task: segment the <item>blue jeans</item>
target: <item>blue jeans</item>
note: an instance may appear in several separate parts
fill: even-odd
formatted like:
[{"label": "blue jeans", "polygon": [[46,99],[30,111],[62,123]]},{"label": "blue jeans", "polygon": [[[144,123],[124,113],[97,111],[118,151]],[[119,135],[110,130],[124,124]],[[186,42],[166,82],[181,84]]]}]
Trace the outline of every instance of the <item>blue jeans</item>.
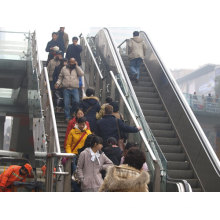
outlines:
[{"label": "blue jeans", "polygon": [[[74,89],[65,89],[63,90],[64,106],[64,111],[66,119],[70,119],[72,116],[71,117],[70,112],[72,109],[72,113],[78,108],[79,102],[79,95],[78,88]],[[70,105],[70,97],[72,101],[72,108]]]},{"label": "blue jeans", "polygon": [[136,79],[139,79],[140,75],[140,66],[143,60],[140,58],[137,58],[130,60],[130,66],[131,74],[134,76],[136,76]]}]

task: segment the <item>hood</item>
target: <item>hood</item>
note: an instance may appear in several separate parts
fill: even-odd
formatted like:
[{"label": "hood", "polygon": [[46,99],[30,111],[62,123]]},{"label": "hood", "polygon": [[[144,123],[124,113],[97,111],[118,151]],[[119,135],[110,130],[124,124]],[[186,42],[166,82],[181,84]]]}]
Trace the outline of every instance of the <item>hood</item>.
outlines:
[{"label": "hood", "polygon": [[141,37],[137,36],[130,39],[134,40],[136,43],[140,43],[144,41],[143,40]]},{"label": "hood", "polygon": [[87,96],[82,99],[84,100],[95,100],[99,101],[99,98],[95,96],[93,96],[87,97]]},{"label": "hood", "polygon": [[[74,127],[75,128],[79,130],[80,132],[82,131],[78,128],[78,124],[76,123]],[[87,126],[86,124],[83,130],[86,131],[88,129]]]},{"label": "hood", "polygon": [[113,166],[109,167],[107,175],[108,175],[108,180],[106,183],[106,188],[110,191],[125,191],[136,192],[140,191],[141,192],[150,181],[150,175],[145,171],[140,171],[132,167],[122,164],[124,165],[117,166]]}]

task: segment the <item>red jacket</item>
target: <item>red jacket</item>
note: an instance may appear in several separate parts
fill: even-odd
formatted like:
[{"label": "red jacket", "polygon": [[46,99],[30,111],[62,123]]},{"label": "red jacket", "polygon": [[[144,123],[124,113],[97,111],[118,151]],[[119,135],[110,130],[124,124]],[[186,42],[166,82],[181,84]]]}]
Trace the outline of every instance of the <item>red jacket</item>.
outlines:
[{"label": "red jacket", "polygon": [[10,165],[12,166],[8,166],[10,167],[0,175],[0,187],[6,188],[12,184],[14,183],[12,182],[18,181],[25,182],[26,178],[26,176],[21,176],[19,173],[20,168],[21,170],[21,166],[14,165]]},{"label": "red jacket", "polygon": [[[68,126],[66,132],[64,143],[64,150],[66,148],[66,144],[69,133],[75,126],[76,122],[76,118],[74,117],[73,119],[69,121]],[[88,121],[86,121],[86,125],[89,130],[90,130],[90,126]]]}]

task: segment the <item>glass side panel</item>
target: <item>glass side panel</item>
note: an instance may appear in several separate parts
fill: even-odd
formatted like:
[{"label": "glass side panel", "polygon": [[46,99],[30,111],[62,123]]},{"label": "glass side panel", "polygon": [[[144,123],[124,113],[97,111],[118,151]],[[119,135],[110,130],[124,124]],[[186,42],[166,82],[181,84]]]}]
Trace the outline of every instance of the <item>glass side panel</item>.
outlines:
[{"label": "glass side panel", "polygon": [[3,31],[0,30],[0,59],[22,60],[26,60],[26,58],[25,54],[27,53],[28,47],[28,41],[27,34],[22,32],[22,33],[11,32]]}]

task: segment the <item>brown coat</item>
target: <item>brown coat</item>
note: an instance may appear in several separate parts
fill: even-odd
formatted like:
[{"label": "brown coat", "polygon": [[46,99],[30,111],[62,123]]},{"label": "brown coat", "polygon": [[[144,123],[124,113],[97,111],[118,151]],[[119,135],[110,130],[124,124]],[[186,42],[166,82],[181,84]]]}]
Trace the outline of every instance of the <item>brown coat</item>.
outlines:
[{"label": "brown coat", "polygon": [[59,75],[59,77],[57,83],[60,86],[62,83],[62,87],[66,89],[70,89],[79,88],[79,76],[83,76],[85,74],[79,66],[75,66],[77,67],[71,71],[66,65],[65,67],[63,67]]},{"label": "brown coat", "polygon": [[134,168],[124,164],[123,165],[110,167],[107,172],[107,174],[102,185],[99,190],[101,192],[148,192],[148,184],[150,180],[150,178],[149,174],[145,171],[140,171]]},{"label": "brown coat", "polygon": [[101,154],[99,158],[100,164],[98,162],[96,158],[94,162],[91,159],[91,157],[90,148],[87,148],[80,154],[79,158],[76,171],[78,177],[81,182],[81,187],[82,191],[91,191],[91,189],[96,189],[97,192],[99,188],[103,182],[103,180],[100,171],[104,169],[105,171],[109,166],[113,165],[112,161],[103,153]]},{"label": "brown coat", "polygon": [[49,79],[49,81],[53,81],[53,73],[55,69],[55,66],[56,68],[59,64],[60,66],[60,61],[55,59],[54,59],[50,60],[50,61],[47,67],[47,68]]},{"label": "brown coat", "polygon": [[68,34],[64,32],[63,37],[65,48],[65,53],[68,47],[69,41],[69,39]]}]

